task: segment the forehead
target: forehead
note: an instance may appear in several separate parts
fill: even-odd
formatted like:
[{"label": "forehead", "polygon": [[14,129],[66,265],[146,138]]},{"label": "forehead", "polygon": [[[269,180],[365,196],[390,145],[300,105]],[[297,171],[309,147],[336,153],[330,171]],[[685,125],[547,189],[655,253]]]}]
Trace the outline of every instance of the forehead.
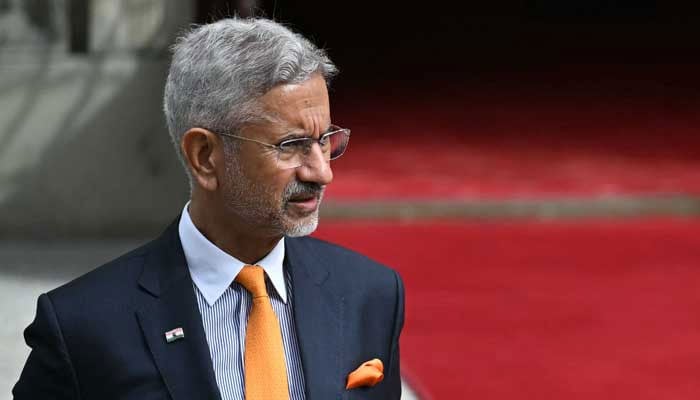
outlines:
[{"label": "forehead", "polygon": [[325,81],[320,74],[314,74],[310,79],[298,84],[284,84],[276,86],[261,97],[261,103],[266,113],[270,115],[275,123],[281,130],[292,131],[303,131],[309,133],[316,134],[326,129],[330,122],[330,114],[328,93]]}]

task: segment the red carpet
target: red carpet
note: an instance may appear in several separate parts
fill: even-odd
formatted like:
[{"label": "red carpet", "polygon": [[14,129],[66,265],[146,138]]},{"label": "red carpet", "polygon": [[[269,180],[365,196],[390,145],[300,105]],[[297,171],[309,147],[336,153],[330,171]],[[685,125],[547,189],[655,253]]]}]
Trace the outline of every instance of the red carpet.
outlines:
[{"label": "red carpet", "polygon": [[554,66],[548,71],[521,73],[511,71],[472,79],[473,83],[433,82],[418,88],[414,82],[395,87],[376,87],[371,90],[359,89],[357,93],[336,93],[333,111],[334,122],[353,129],[348,153],[333,164],[337,179],[328,189],[328,198],[335,200],[400,199],[488,199],[586,197],[621,195],[700,194],[700,94],[697,70],[700,66],[586,66]]},{"label": "red carpet", "polygon": [[317,236],[354,248],[401,271],[407,290],[407,318],[402,343],[403,370],[419,390],[433,399],[698,399],[700,394],[700,220],[657,219],[632,221],[601,221],[538,223],[460,223],[322,222]]}]

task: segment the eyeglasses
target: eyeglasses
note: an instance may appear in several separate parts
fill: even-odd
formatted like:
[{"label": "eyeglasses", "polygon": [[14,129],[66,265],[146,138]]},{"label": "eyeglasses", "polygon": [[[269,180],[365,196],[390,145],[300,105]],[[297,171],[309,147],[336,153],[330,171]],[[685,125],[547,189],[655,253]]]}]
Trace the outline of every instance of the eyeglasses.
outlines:
[{"label": "eyeglasses", "polygon": [[253,142],[275,150],[277,158],[277,164],[280,169],[290,169],[299,167],[305,164],[306,159],[311,152],[312,147],[314,143],[318,144],[326,161],[334,160],[342,156],[346,149],[350,138],[350,130],[333,125],[331,125],[328,132],[325,133],[318,139],[308,137],[287,139],[277,144],[268,143],[249,138],[228,133],[217,133],[221,135],[234,138],[241,140]]}]

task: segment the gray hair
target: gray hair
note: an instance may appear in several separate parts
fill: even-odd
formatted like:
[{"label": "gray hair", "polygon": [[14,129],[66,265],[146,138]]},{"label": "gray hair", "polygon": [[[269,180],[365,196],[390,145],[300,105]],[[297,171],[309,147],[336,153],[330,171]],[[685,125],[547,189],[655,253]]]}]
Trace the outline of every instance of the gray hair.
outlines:
[{"label": "gray hair", "polygon": [[179,144],[186,131],[196,126],[218,132],[237,132],[243,124],[262,117],[258,102],[260,97],[277,85],[300,83],[308,79],[315,73],[321,73],[327,82],[338,72],[324,51],[299,34],[276,22],[265,19],[228,18],[211,24],[196,26],[178,39],[172,48],[173,55],[164,93],[164,110],[171,138],[192,186],[192,178]]}]

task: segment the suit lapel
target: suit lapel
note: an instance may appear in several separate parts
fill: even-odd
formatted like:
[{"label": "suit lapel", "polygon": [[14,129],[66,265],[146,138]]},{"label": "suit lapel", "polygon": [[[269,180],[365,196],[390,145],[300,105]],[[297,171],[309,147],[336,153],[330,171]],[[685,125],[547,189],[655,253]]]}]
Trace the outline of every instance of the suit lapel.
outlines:
[{"label": "suit lapel", "polygon": [[[155,248],[147,254],[143,273],[139,282],[142,288],[152,295],[137,312],[137,317],[150,351],[173,400],[187,400],[195,398],[220,399],[220,394],[216,383],[211,360],[192,282],[179,239],[177,220],[166,231],[154,244]],[[165,332],[181,327],[184,332],[184,338],[168,343],[165,339]]]},{"label": "suit lapel", "polygon": [[309,241],[302,239],[286,239],[285,247],[286,251],[285,266],[290,272],[292,282],[294,314],[308,400],[327,400],[341,397],[345,386],[345,377],[341,372],[343,336],[343,299],[330,287],[328,269],[319,258],[315,257]]}]

